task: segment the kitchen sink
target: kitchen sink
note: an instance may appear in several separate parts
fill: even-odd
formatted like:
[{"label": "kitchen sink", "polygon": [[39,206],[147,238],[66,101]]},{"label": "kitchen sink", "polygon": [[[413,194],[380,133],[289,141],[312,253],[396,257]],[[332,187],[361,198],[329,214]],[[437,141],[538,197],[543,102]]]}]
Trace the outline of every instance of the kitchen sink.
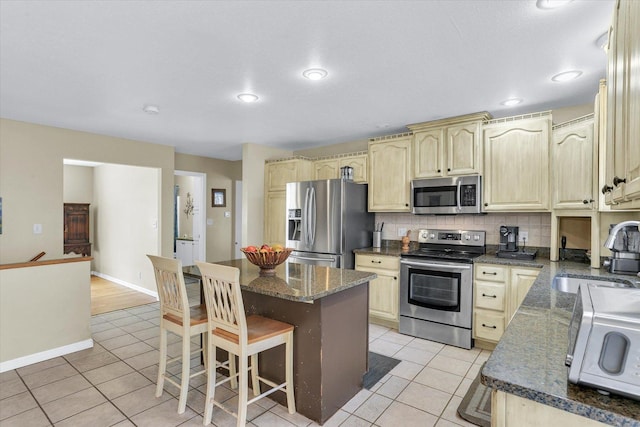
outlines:
[{"label": "kitchen sink", "polygon": [[619,288],[633,288],[634,286],[625,283],[589,278],[581,278],[561,276],[555,276],[551,284],[551,288],[561,292],[576,294],[580,284],[593,284],[599,286]]}]

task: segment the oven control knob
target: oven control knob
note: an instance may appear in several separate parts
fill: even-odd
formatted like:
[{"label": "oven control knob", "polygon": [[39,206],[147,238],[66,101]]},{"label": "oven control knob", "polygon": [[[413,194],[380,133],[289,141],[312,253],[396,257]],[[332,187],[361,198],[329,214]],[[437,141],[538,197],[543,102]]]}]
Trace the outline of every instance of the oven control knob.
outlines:
[{"label": "oven control knob", "polygon": [[474,235],[473,239],[474,241],[478,241],[480,240],[480,236],[476,234],[477,235]]},{"label": "oven control knob", "polygon": [[435,239],[436,237],[435,233],[431,233],[430,235],[429,233],[429,239]]},{"label": "oven control knob", "polygon": [[471,236],[467,234],[464,236],[465,240],[471,240]]}]

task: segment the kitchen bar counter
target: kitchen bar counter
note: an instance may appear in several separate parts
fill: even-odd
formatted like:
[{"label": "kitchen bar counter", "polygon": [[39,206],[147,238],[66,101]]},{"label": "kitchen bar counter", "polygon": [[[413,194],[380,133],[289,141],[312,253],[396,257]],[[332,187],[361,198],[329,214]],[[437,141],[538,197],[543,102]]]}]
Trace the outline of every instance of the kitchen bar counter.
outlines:
[{"label": "kitchen bar counter", "polygon": [[499,258],[492,255],[486,255],[476,259],[475,263],[489,263],[543,268],[482,371],[482,382],[493,389],[508,393],[604,423],[619,426],[640,426],[640,402],[614,395],[606,396],[599,393],[594,389],[569,383],[567,369],[564,364],[568,343],[568,328],[576,295],[557,291],[551,288],[551,280],[557,275],[580,277],[600,277],[607,280],[636,282],[637,277],[611,274],[603,269],[591,269],[589,265],[572,262],[552,262],[547,259],[539,258],[533,261],[522,261]]},{"label": "kitchen bar counter", "polygon": [[[247,314],[258,314],[294,325],[294,385],[297,412],[321,424],[328,419],[362,389],[364,375],[368,368],[368,282],[377,276],[372,273],[285,262],[276,268],[276,275],[271,277],[259,277],[259,268],[245,259],[217,263],[239,268],[244,307]],[[259,363],[261,375],[279,384],[284,378],[284,346],[261,353]],[[184,267],[185,276],[200,278],[200,273],[196,266]],[[277,392],[269,396],[286,406],[285,393]]]}]

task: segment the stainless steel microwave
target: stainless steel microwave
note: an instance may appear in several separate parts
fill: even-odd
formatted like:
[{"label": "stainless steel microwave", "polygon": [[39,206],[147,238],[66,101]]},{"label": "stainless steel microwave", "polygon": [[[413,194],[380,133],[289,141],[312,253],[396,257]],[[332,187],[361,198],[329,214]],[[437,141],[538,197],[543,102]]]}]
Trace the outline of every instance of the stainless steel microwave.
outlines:
[{"label": "stainless steel microwave", "polygon": [[482,213],[482,179],[480,175],[439,178],[416,179],[411,182],[411,199],[412,213],[417,214],[478,214]]}]

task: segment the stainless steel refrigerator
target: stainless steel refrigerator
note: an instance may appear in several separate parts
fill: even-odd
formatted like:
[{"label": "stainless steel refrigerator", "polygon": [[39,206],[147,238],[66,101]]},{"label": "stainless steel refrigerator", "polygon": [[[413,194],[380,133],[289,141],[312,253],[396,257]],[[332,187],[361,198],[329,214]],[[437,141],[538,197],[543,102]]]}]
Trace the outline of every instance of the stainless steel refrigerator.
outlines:
[{"label": "stainless steel refrigerator", "polygon": [[323,180],[288,183],[286,189],[286,246],[294,249],[289,258],[289,262],[344,268],[355,268],[353,249],[371,247],[375,218],[373,213],[367,212],[367,184],[358,184],[351,181],[337,179]]}]

